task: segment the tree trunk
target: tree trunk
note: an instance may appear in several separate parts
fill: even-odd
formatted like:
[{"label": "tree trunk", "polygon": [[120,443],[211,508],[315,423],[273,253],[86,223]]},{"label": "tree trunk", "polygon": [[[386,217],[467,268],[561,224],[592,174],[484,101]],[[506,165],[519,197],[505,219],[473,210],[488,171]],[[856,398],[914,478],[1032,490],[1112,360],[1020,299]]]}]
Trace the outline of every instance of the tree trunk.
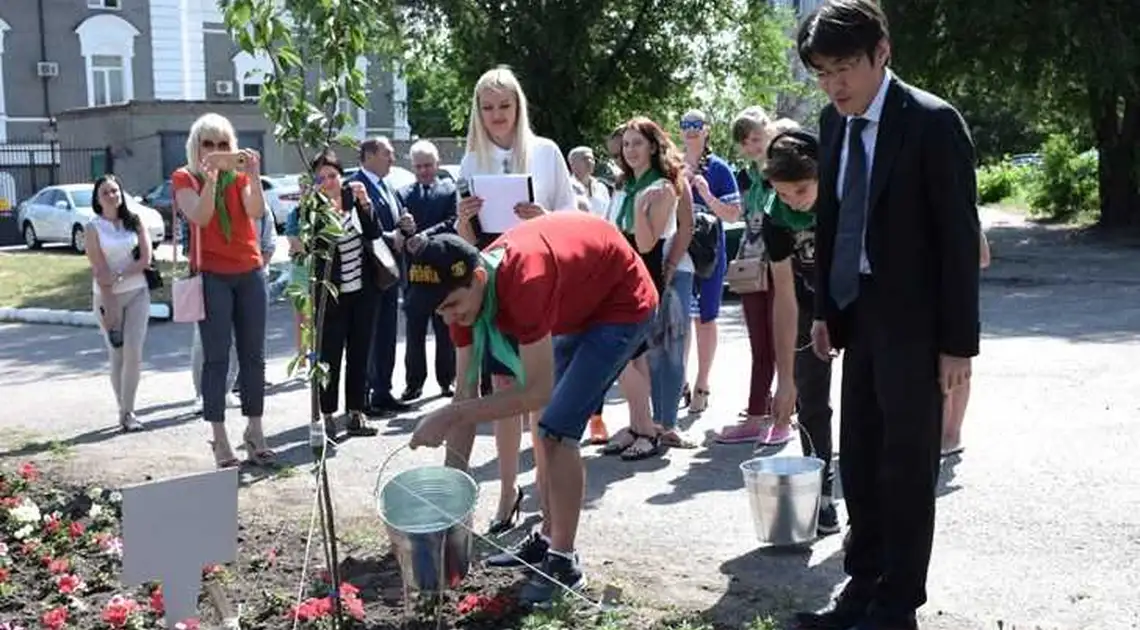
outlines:
[{"label": "tree trunk", "polygon": [[1140,96],[1132,95],[1125,103],[1122,116],[1120,115],[1119,100],[1115,94],[1102,93],[1093,97],[1093,123],[1099,152],[1098,177],[1101,213],[1099,227],[1112,230],[1140,226],[1140,202],[1137,172],[1137,142],[1140,129]]}]

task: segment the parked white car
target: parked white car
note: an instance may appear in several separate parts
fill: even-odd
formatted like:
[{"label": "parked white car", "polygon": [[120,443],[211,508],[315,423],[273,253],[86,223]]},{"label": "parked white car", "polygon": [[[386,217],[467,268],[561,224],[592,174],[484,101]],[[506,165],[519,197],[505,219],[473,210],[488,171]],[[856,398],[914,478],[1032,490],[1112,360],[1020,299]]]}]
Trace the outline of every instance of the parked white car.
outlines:
[{"label": "parked white car", "polygon": [[[21,204],[17,211],[17,219],[26,245],[31,249],[39,248],[43,243],[54,242],[69,243],[74,250],[80,253],[85,251],[84,231],[88,222],[95,216],[92,206],[93,183],[50,186],[43,188],[35,195]],[[140,218],[153,244],[162,243],[165,237],[165,227],[162,217],[158,211],[142,204],[127,193],[127,207]]]},{"label": "parked white car", "polygon": [[289,215],[299,202],[301,197],[301,175],[286,175],[276,174],[261,176],[263,191],[264,191],[278,231],[282,231]]}]

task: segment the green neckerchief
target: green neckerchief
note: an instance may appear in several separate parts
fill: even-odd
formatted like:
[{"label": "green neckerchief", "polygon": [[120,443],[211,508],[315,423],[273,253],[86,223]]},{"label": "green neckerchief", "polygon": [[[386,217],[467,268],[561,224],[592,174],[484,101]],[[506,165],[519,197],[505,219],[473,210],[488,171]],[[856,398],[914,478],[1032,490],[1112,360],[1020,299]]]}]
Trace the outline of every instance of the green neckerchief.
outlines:
[{"label": "green neckerchief", "polygon": [[482,306],[473,328],[473,349],[472,358],[467,371],[468,384],[472,385],[478,382],[488,344],[492,356],[509,369],[519,384],[525,384],[525,371],[519,354],[512,346],[505,335],[495,325],[497,310],[496,278],[499,265],[504,255],[504,249],[500,247],[493,250],[481,253],[481,263],[487,274],[487,279]]},{"label": "green neckerchief", "polygon": [[639,193],[664,176],[657,169],[651,168],[640,176],[626,182],[624,189],[624,196],[618,217],[616,222],[620,230],[625,233],[634,233],[634,211],[636,198]]},{"label": "green neckerchief", "polygon": [[815,223],[815,211],[798,211],[793,209],[781,200],[779,196],[773,190],[765,210],[766,214],[772,218],[776,225],[787,228],[795,232],[800,232],[812,228]]},{"label": "green neckerchief", "polygon": [[765,181],[756,162],[751,162],[747,168],[746,171],[751,183],[743,199],[743,207],[745,218],[747,218],[759,211],[763,211],[768,201],[768,196],[771,191],[765,186]]},{"label": "green neckerchief", "polygon": [[[232,220],[225,199],[225,189],[236,181],[236,175],[231,171],[219,171],[215,189],[215,213],[218,218],[219,224],[224,238],[226,242],[230,242],[232,230],[231,226]],[[195,174],[200,186],[205,186],[205,177],[199,174]]]}]

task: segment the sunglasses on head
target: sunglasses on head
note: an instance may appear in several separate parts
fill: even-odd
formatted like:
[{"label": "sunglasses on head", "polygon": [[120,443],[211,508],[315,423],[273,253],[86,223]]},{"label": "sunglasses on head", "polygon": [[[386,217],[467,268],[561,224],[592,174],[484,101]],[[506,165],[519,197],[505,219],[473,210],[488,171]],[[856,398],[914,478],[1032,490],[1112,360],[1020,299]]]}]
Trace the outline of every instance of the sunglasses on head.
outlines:
[{"label": "sunglasses on head", "polygon": [[705,128],[705,124],[704,120],[695,119],[683,120],[679,123],[682,131],[699,131]]},{"label": "sunglasses on head", "polygon": [[223,151],[228,151],[230,148],[230,143],[227,141],[220,141],[216,142],[212,140],[202,140],[201,144],[202,148],[209,149],[216,149]]}]

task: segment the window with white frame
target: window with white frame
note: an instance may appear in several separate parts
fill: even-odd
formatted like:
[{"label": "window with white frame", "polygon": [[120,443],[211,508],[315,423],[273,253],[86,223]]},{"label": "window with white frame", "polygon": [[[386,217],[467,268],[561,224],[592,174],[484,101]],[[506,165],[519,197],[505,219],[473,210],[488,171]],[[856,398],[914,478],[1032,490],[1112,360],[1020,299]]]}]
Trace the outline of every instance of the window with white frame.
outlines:
[{"label": "window with white frame", "polygon": [[113,55],[92,55],[90,63],[91,67],[90,76],[93,85],[94,99],[93,106],[101,106],[119,104],[127,102],[125,95],[124,64],[122,57]]},{"label": "window with white frame", "polygon": [[110,9],[117,10],[121,8],[121,0],[87,0],[87,4],[88,8],[103,9]]},{"label": "window with white frame", "polygon": [[119,16],[107,14],[97,14],[85,20],[75,29],[80,41],[80,51],[85,60],[88,98],[88,106],[93,107],[127,103],[134,99],[133,69],[134,41],[140,33],[134,26]]}]

